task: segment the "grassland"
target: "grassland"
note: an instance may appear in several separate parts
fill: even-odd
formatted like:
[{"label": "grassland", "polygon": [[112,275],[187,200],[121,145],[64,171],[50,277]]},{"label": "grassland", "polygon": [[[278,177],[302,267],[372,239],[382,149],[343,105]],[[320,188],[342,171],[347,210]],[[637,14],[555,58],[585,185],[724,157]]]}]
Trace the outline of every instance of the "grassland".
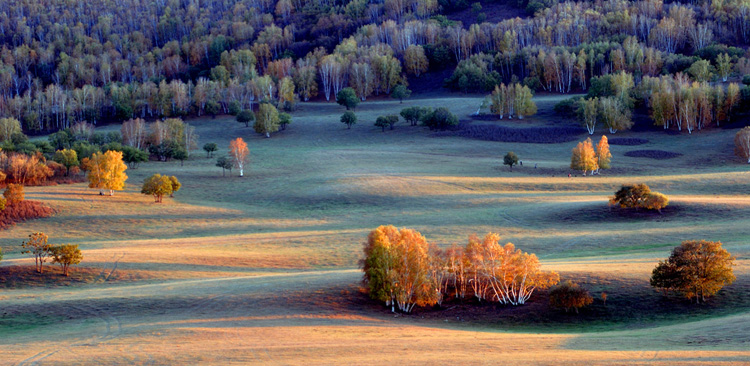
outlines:
[{"label": "grassland", "polygon": [[[28,188],[26,197],[45,202],[59,212],[53,217],[20,224],[0,233],[0,244],[6,256],[0,265],[0,361],[15,364],[249,363],[268,364],[437,364],[462,358],[472,364],[502,362],[506,364],[745,364],[750,358],[750,294],[749,170],[731,154],[733,130],[716,129],[689,135],[667,134],[661,131],[616,134],[649,140],[638,146],[612,146],[614,168],[597,177],[568,176],[569,155],[574,143],[520,144],[436,136],[425,128],[400,125],[383,133],[372,125],[376,117],[410,105],[448,106],[464,120],[478,107],[479,97],[438,97],[405,101],[368,101],[357,108],[359,123],[350,130],[337,121],[343,109],[331,103],[302,103],[288,129],[267,139],[227,117],[190,120],[203,142],[217,142],[225,155],[229,140],[240,135],[249,143],[252,163],[244,178],[226,176],[199,150],[187,162],[148,163],[129,171],[128,188],[112,197],[101,196],[81,184]],[[414,228],[439,245],[464,244],[469,234],[493,231],[527,251],[537,253],[547,267],[584,284],[595,295],[608,292],[606,307],[600,300],[577,317],[548,310],[543,293],[523,309],[484,305],[477,311],[461,304],[449,309],[421,309],[413,315],[395,317],[359,292],[357,264],[366,233],[382,223]],[[705,306],[695,306],[655,293],[647,284],[652,267],[683,239],[718,239],[738,258],[737,281]],[[28,278],[9,283],[31,262],[20,253],[20,242],[32,231],[45,231],[55,243],[79,243],[86,259],[71,279],[48,281],[45,287],[27,285]],[[620,184],[641,181],[670,196],[671,206],[661,215],[624,214],[607,208],[605,200]],[[141,180],[155,172],[177,176],[184,183],[181,192],[161,205],[138,192]],[[558,97],[539,97],[539,115],[522,121],[473,122],[515,127],[560,127],[570,123],[557,120],[551,109]],[[624,156],[628,150],[674,151],[683,155],[666,161]],[[510,171],[500,164],[506,151],[516,152],[525,164]]]}]

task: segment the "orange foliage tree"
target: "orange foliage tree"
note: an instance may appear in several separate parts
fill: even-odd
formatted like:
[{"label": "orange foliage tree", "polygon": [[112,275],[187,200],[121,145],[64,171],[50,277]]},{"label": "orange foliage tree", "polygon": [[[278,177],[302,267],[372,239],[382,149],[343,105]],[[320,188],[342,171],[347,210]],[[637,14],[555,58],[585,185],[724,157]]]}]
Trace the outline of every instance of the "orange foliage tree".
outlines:
[{"label": "orange foliage tree", "polygon": [[230,142],[230,155],[232,159],[233,163],[240,171],[240,177],[244,177],[244,168],[247,163],[249,156],[249,150],[246,144],[242,138],[238,137]]}]

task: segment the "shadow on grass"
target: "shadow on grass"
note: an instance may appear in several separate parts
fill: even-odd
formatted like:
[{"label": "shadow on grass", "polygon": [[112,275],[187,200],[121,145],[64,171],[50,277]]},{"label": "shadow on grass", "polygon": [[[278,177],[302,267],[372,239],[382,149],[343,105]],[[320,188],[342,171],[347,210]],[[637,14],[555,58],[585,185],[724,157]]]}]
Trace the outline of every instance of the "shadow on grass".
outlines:
[{"label": "shadow on grass", "polygon": [[719,219],[726,220],[728,214],[738,211],[722,205],[699,204],[682,202],[672,203],[659,212],[652,210],[641,210],[621,208],[603,203],[592,203],[575,207],[566,211],[559,211],[550,213],[546,221],[570,224],[597,224],[603,222],[615,223],[642,222],[685,222],[685,220],[715,220]]}]

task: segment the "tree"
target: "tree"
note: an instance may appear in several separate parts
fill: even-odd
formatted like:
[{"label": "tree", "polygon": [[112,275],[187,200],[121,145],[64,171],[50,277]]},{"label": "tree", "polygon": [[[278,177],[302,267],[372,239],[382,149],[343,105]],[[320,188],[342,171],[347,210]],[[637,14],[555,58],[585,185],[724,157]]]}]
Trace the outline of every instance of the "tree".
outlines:
[{"label": "tree", "polygon": [[596,156],[597,166],[596,173],[598,174],[600,169],[609,169],[611,166],[611,160],[612,156],[610,152],[607,136],[602,135],[602,136],[596,148]]},{"label": "tree", "polygon": [[212,153],[218,150],[218,147],[216,143],[207,143],[203,145],[203,150],[207,152],[207,158],[210,158]]},{"label": "tree", "polygon": [[386,116],[379,116],[374,124],[375,126],[380,127],[382,128],[382,132],[386,131],[385,130],[385,127],[389,125],[388,121]]},{"label": "tree", "polygon": [[734,139],[735,145],[735,154],[739,157],[745,160],[750,164],[750,127],[745,127],[737,132]]},{"label": "tree", "polygon": [[35,269],[39,274],[43,273],[43,265],[51,253],[51,247],[48,243],[48,236],[42,232],[36,232],[29,235],[29,240],[22,242],[23,253],[31,255],[35,261]]},{"label": "tree", "polygon": [[220,156],[222,157],[217,158],[217,161],[215,165],[222,168],[222,175],[225,176],[225,172],[226,170],[230,170],[230,174],[233,166],[231,159],[225,156]]},{"label": "tree", "polygon": [[646,184],[637,184],[633,185],[624,185],[616,192],[614,196],[610,198],[610,204],[617,205],[622,208],[630,208],[654,210],[661,212],[661,209],[667,206],[669,202],[666,196],[658,192],[652,192]]},{"label": "tree", "polygon": [[430,269],[429,246],[425,238],[419,232],[408,229],[399,230],[392,226],[380,226],[369,234],[364,247],[365,259],[361,262],[364,275],[363,281],[371,298],[385,302],[394,313],[397,306],[400,311],[407,313],[411,312],[415,306],[433,305],[438,302],[439,286],[430,275]]},{"label": "tree", "polygon": [[716,68],[723,82],[726,82],[731,72],[732,66],[730,56],[726,53],[718,55],[716,61],[717,65]]},{"label": "tree", "polygon": [[268,139],[270,137],[270,133],[277,132],[279,128],[279,123],[280,121],[278,109],[269,103],[264,103],[260,105],[258,114],[257,114],[255,123],[254,128],[257,133],[265,134]]},{"label": "tree", "polygon": [[340,105],[346,107],[346,110],[354,110],[360,102],[359,98],[356,95],[355,91],[351,87],[347,87],[340,90],[336,95],[336,102]]},{"label": "tree", "polygon": [[14,134],[22,133],[22,131],[20,123],[17,119],[13,118],[0,118],[0,143],[11,139]]},{"label": "tree", "polygon": [[512,166],[517,165],[519,160],[518,156],[513,152],[509,152],[504,156],[503,163],[504,165],[508,165],[510,170],[512,171]]},{"label": "tree", "polygon": [[56,150],[53,160],[58,163],[62,164],[66,169],[66,176],[69,175],[70,169],[71,167],[79,165],[78,157],[76,151],[71,149],[65,149],[61,150]]},{"label": "tree", "polygon": [[596,154],[592,145],[592,139],[588,138],[583,142],[579,142],[572,152],[570,169],[582,171],[585,177],[587,171],[595,171],[598,167]]},{"label": "tree", "polygon": [[391,96],[393,99],[397,99],[402,103],[403,103],[403,99],[408,99],[411,95],[412,91],[402,84],[398,84],[398,85],[394,87]]},{"label": "tree", "polygon": [[242,123],[244,123],[246,127],[249,127],[249,123],[255,120],[255,116],[253,112],[248,109],[244,109],[238,113],[236,117],[237,122]]},{"label": "tree", "polygon": [[580,309],[593,303],[593,298],[586,289],[571,281],[566,281],[551,288],[549,292],[550,305],[559,308],[563,308],[567,312],[571,309],[574,309],[577,315]]},{"label": "tree", "polygon": [[411,45],[405,50],[404,57],[404,61],[406,72],[415,76],[418,77],[423,73],[427,71],[429,67],[429,63],[428,59],[425,54],[424,48],[419,45]]},{"label": "tree", "polygon": [[582,123],[586,128],[589,134],[592,135],[594,134],[595,128],[598,121],[599,111],[599,97],[593,97],[595,98],[581,99],[579,103],[579,117]]},{"label": "tree", "polygon": [[611,97],[603,97],[599,99],[599,111],[602,120],[608,128],[610,132],[614,134],[618,131],[625,130],[631,128],[633,124],[630,110],[619,98]]},{"label": "tree", "polygon": [[122,190],[128,177],[125,173],[127,167],[123,160],[123,153],[118,151],[108,151],[104,153],[98,152],[94,153],[90,159],[84,165],[88,173],[87,177],[89,181],[89,188],[95,188],[100,189],[100,195],[103,190],[109,190],[109,195],[112,196],[115,190]]},{"label": "tree", "polygon": [[25,196],[24,191],[23,185],[19,184],[8,184],[3,194],[3,198],[4,197],[8,205],[12,205],[23,201]]},{"label": "tree", "polygon": [[188,159],[188,155],[187,150],[181,147],[177,147],[173,152],[172,157],[177,160],[180,160],[181,164],[182,167],[184,163],[184,160]]},{"label": "tree", "polygon": [[421,107],[413,106],[415,107],[410,107],[402,109],[400,113],[401,117],[407,122],[409,122],[411,126],[415,126],[428,115],[432,112],[430,109],[425,107]]},{"label": "tree", "polygon": [[69,269],[71,265],[77,265],[84,259],[81,251],[78,247],[78,245],[66,244],[60,244],[62,245],[52,246],[51,249],[52,263],[58,263],[62,267],[64,276],[69,276]]},{"label": "tree", "polygon": [[142,162],[147,162],[149,158],[148,153],[144,151],[134,147],[128,146],[124,146],[122,150],[123,156],[123,161],[127,164],[129,168],[133,169],[137,168],[138,164]]},{"label": "tree", "polygon": [[351,129],[351,126],[357,122],[357,118],[355,114],[351,111],[347,111],[341,116],[340,120],[341,122],[342,123],[346,124],[348,129]]},{"label": "tree", "polygon": [[516,100],[515,102],[517,114],[519,119],[523,119],[526,115],[527,116],[533,115],[537,113],[537,108],[536,104],[532,101],[533,94],[531,90],[528,86],[522,86],[519,84],[515,84],[515,96]]},{"label": "tree", "polygon": [[229,147],[231,159],[233,166],[237,167],[240,171],[240,177],[244,177],[244,168],[247,163],[249,156],[249,150],[246,144],[242,138],[238,137],[230,142],[230,146]]},{"label": "tree", "polygon": [[286,129],[287,125],[291,124],[292,120],[290,114],[281,112],[280,114],[279,112],[279,125],[281,130],[283,131]]},{"label": "tree", "polygon": [[169,178],[172,184],[172,192],[170,193],[170,197],[173,197],[174,193],[178,192],[181,188],[182,184],[179,181],[175,176],[170,176]]},{"label": "tree", "polygon": [[154,198],[156,203],[162,203],[163,197],[165,195],[171,195],[174,189],[172,181],[169,176],[163,176],[157,173],[145,179],[143,183],[141,193],[148,195],[152,195]]},{"label": "tree", "polygon": [[715,294],[725,286],[734,282],[736,278],[733,273],[732,267],[735,259],[728,251],[722,248],[721,242],[689,240],[682,242],[680,246],[674,248],[669,258],[665,261],[660,261],[652,273],[650,281],[652,287],[675,291],[690,299],[695,299],[698,303]]},{"label": "tree", "polygon": [[423,123],[431,129],[429,130],[436,130],[434,129],[444,130],[454,126],[457,126],[459,123],[458,117],[452,113],[445,107],[438,107],[427,116],[423,119]]}]

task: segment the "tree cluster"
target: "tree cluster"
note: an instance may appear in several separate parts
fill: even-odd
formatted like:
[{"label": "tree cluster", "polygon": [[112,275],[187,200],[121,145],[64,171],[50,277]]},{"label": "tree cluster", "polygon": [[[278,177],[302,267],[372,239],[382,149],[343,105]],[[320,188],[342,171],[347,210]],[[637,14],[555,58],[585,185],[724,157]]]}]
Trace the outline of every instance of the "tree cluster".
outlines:
[{"label": "tree cluster", "polygon": [[48,244],[48,236],[41,232],[36,232],[29,235],[29,239],[22,243],[23,253],[28,254],[34,259],[36,272],[42,274],[44,269],[44,265],[50,258],[52,262],[60,265],[63,271],[63,276],[69,276],[69,270],[71,265],[77,265],[82,261],[83,257],[78,245],[66,244],[54,245]]},{"label": "tree cluster", "polygon": [[426,306],[440,304],[447,298],[467,299],[473,297],[480,301],[490,301],[513,305],[524,305],[536,289],[546,289],[560,281],[556,272],[543,272],[538,258],[533,254],[523,252],[512,244],[501,245],[497,234],[489,233],[483,240],[473,235],[465,247],[454,246],[446,250],[441,250],[428,242],[420,233],[410,229],[399,230],[392,226],[381,226],[370,233],[364,248],[365,258],[362,262],[364,282],[370,296],[374,299],[385,302],[394,311],[411,312],[415,306]]},{"label": "tree cluster", "polygon": [[611,166],[611,160],[612,156],[609,149],[608,139],[603,134],[595,150],[591,138],[587,138],[584,142],[579,142],[572,152],[570,168],[576,170],[581,170],[585,177],[587,171],[591,172],[591,175],[598,174],[601,169],[609,169]]},{"label": "tree cluster", "polygon": [[658,192],[651,191],[649,186],[641,183],[642,184],[628,185],[624,185],[616,192],[614,196],[610,198],[610,204],[618,206],[622,208],[630,208],[652,210],[656,210],[660,212],[662,208],[666,207],[669,203],[668,197]]}]

